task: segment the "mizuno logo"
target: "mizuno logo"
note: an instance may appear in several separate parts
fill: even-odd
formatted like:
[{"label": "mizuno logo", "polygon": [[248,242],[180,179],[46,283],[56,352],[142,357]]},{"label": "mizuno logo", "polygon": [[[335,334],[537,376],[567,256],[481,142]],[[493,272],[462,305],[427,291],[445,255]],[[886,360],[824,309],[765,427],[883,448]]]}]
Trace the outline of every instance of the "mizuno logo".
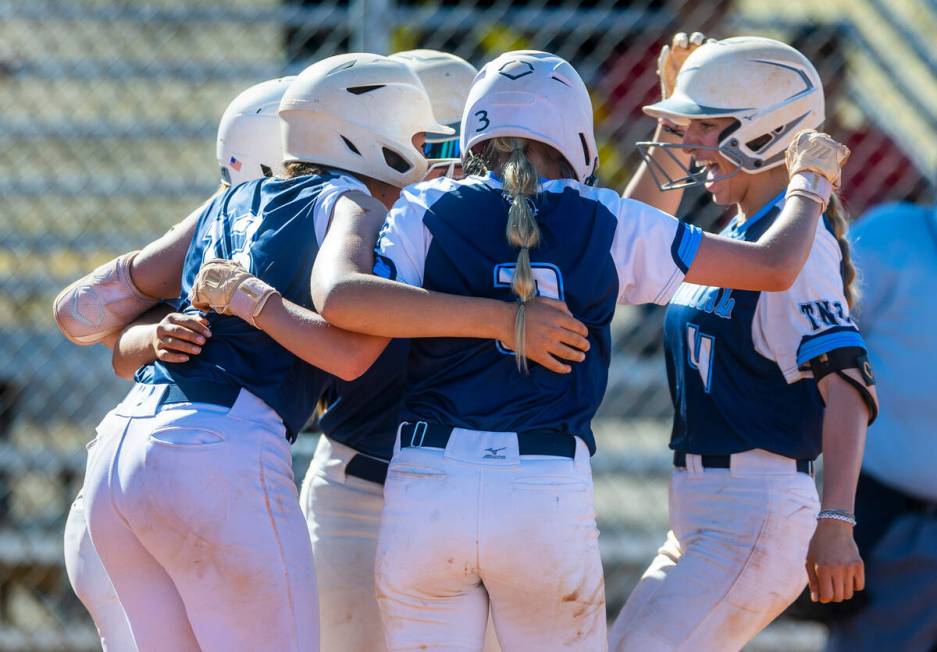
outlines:
[{"label": "mizuno logo", "polygon": [[501,451],[505,450],[506,447],[499,448],[490,448],[484,449],[488,452],[482,459],[506,459],[505,456],[497,454]]}]

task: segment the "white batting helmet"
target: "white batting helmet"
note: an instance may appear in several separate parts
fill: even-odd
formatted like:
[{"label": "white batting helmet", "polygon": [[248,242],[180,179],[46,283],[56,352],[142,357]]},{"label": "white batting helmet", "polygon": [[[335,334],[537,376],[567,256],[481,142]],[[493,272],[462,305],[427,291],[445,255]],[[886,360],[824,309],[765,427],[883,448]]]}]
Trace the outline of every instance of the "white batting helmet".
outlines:
[{"label": "white batting helmet", "polygon": [[438,121],[457,130],[455,135],[427,134],[423,150],[432,167],[453,166],[460,164],[459,133],[460,123],[470,88],[478,70],[471,64],[460,57],[446,52],[428,49],[418,49],[391,54],[390,58],[402,61],[414,71],[424,86],[431,102],[434,114]]},{"label": "white batting helmet", "polygon": [[280,134],[280,123],[277,113],[281,99],[294,77],[283,77],[254,85],[241,93],[228,105],[219,123],[216,145],[216,155],[221,171],[222,182],[233,185],[265,176],[271,176],[281,172],[283,158]]},{"label": "white batting helmet", "polygon": [[717,150],[747,173],[757,173],[784,164],[785,150],[801,129],[818,127],[825,119],[822,83],[812,63],[796,49],[776,40],[759,37],[736,37],[704,44],[688,56],[679,73],[674,92],[669,98],[643,108],[646,114],[685,125],[692,119],[724,117],[734,117],[738,124],[722,133]]},{"label": "white batting helmet", "polygon": [[376,54],[354,53],[330,57],[308,67],[293,82],[280,103],[279,115],[283,123],[282,140],[285,159],[310,162],[358,173],[400,187],[422,180],[427,170],[427,161],[411,140],[419,132],[452,135],[455,131],[437,122],[424,87],[414,72],[403,62]]},{"label": "white batting helmet", "polygon": [[497,137],[520,137],[544,143],[559,151],[571,166],[580,182],[592,183],[598,164],[598,155],[594,134],[592,105],[586,86],[574,68],[559,56],[539,51],[516,51],[503,54],[484,66],[472,86],[462,119],[461,138],[463,155],[478,143]]}]

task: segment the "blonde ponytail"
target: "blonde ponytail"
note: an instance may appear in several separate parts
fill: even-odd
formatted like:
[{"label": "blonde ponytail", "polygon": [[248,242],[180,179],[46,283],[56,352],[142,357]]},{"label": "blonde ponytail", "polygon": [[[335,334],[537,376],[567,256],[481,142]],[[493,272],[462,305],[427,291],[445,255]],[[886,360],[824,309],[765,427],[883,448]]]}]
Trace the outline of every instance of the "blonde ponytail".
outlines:
[{"label": "blonde ponytail", "polygon": [[540,243],[540,230],[535,217],[531,198],[537,194],[539,185],[539,172],[527,156],[525,140],[515,138],[496,138],[491,141],[492,148],[497,152],[507,156],[501,171],[504,191],[511,200],[506,227],[506,238],[512,246],[520,248],[512,281],[512,290],[520,300],[515,319],[515,353],[518,369],[523,373],[527,373],[526,344],[526,303],[536,295],[536,284],[532,271],[529,250]]},{"label": "blonde ponytail", "polygon": [[834,192],[831,196],[826,213],[833,233],[840,247],[842,258],[843,291],[848,305],[852,308],[858,298],[858,289],[856,283],[857,270],[852,260],[850,246],[846,235],[848,230],[848,215],[838,195]]}]

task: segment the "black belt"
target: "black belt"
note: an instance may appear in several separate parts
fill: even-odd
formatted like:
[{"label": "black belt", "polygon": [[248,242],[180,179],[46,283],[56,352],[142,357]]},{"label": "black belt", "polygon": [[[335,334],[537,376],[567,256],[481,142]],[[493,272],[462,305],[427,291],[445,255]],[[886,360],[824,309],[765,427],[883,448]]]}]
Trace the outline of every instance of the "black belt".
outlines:
[{"label": "black belt", "polygon": [[[574,459],[576,450],[576,441],[575,436],[548,430],[531,430],[516,433],[519,455],[543,455],[564,457]],[[402,448],[415,447],[424,447],[445,449],[453,431],[453,426],[423,421],[403,422],[400,428],[400,440]]]},{"label": "black belt", "polygon": [[[702,468],[712,468],[729,469],[731,466],[731,455],[701,455]],[[798,472],[813,475],[813,461],[804,459],[796,459],[796,468]],[[686,468],[686,453],[680,452],[675,452],[673,459],[674,466],[684,468]]]},{"label": "black belt", "polygon": [[170,383],[160,402],[161,405],[179,403],[207,403],[229,408],[234,405],[241,390],[239,386],[201,381],[186,383],[184,387],[178,384]]},{"label": "black belt", "polygon": [[388,467],[388,462],[356,453],[348,462],[345,469],[345,475],[351,476],[383,485],[385,483]]}]

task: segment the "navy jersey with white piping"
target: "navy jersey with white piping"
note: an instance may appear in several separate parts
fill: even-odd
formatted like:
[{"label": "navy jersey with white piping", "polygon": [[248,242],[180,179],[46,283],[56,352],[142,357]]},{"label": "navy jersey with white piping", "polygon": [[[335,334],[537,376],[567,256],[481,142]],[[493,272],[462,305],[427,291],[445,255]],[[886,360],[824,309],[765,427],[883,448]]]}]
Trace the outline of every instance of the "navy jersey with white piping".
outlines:
[{"label": "navy jersey with white piping", "polygon": [[[791,288],[783,292],[763,292],[718,288],[684,283],[671,300],[666,312],[664,330],[668,377],[675,408],[671,447],[680,452],[699,454],[730,454],[759,448],[797,459],[816,459],[822,448],[823,403],[806,362],[835,348],[866,347],[845,299],[841,272],[842,258],[839,246],[824,218],[819,225],[807,262]],[[783,192],[745,222],[732,221],[722,235],[736,239],[756,242],[778,216],[783,205]]]},{"label": "navy jersey with white piping", "polygon": [[[253,274],[274,287],[290,302],[312,309],[310,274],[321,242],[325,235],[334,204],[341,195],[350,190],[368,191],[365,186],[353,178],[335,173],[286,179],[266,178],[238,185],[213,199],[202,212],[184,261],[179,308],[183,313],[198,313],[188,300],[188,294],[203,262],[213,258],[223,258],[238,261]],[[270,336],[239,318],[210,312],[207,316],[212,334],[203,347],[201,354],[184,363],[153,363],[136,372],[138,383],[173,383],[209,382],[243,387],[262,399],[280,415],[291,439],[296,435],[313,412],[328,379],[326,373],[304,362],[275,342]]]},{"label": "navy jersey with white piping", "polygon": [[391,341],[373,365],[361,377],[349,382],[333,376],[323,396],[327,405],[326,410],[317,421],[318,428],[330,438],[366,455],[387,461],[391,460],[407,383],[406,367],[408,358],[410,340],[396,339]]},{"label": "navy jersey with white piping", "polygon": [[[462,338],[412,339],[408,368],[409,386],[402,419],[421,419],[469,429],[504,432],[537,430],[580,436],[595,451],[591,420],[605,392],[610,354],[610,321],[617,303],[666,303],[680,284],[697,251],[703,233],[641,203],[570,180],[542,180],[541,191],[532,201],[541,234],[540,244],[529,252],[539,294],[565,301],[574,316],[588,326],[591,349],[583,362],[573,364],[570,375],[555,374],[532,362],[529,375],[519,374],[512,352],[496,341]],[[459,180],[439,179],[407,187],[387,217],[378,242],[374,273],[427,289],[453,294],[516,301],[510,287],[518,251],[507,242],[505,232],[509,202],[496,175]]]}]

